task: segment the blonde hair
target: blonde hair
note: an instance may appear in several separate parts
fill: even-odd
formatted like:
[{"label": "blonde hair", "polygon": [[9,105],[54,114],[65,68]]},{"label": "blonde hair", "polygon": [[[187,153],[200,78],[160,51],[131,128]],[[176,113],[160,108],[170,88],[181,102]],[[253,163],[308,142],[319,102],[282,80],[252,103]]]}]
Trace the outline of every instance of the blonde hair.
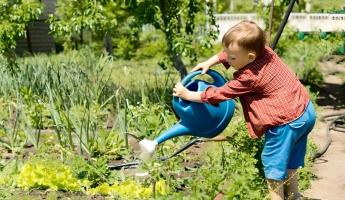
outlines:
[{"label": "blonde hair", "polygon": [[256,53],[257,57],[262,55],[264,51],[266,42],[265,34],[263,30],[254,22],[250,21],[243,21],[230,28],[224,35],[222,41],[223,46],[227,48],[228,48],[230,44],[236,43],[239,47],[244,48],[244,49],[249,51],[253,51]]}]

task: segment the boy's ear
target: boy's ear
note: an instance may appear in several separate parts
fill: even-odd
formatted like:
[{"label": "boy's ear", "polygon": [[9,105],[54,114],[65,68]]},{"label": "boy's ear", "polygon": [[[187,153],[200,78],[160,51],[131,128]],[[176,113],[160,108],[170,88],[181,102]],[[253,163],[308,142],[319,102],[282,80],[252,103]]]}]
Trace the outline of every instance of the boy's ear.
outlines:
[{"label": "boy's ear", "polygon": [[250,62],[253,62],[256,58],[256,53],[255,52],[252,52],[248,53],[248,58]]}]

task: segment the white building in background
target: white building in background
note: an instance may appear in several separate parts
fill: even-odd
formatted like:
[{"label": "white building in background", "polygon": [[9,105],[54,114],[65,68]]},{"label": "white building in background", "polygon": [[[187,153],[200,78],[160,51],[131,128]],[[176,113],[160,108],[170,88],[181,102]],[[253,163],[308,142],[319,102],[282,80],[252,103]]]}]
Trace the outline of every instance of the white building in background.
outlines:
[{"label": "white building in background", "polygon": [[[287,25],[299,32],[328,32],[345,31],[345,14],[340,14],[318,13],[291,13]],[[264,28],[264,21],[254,13],[249,13],[245,14],[215,14],[216,22],[219,27],[220,35],[219,33],[218,41],[220,41],[225,32],[230,28],[236,24],[243,20],[250,20],[256,22],[260,27]]]},{"label": "white building in background", "polygon": [[216,23],[219,27],[219,32],[218,41],[221,41],[222,38],[228,29],[240,22],[244,20],[248,20],[253,21],[258,24],[261,28],[264,28],[264,21],[260,18],[254,13],[249,13],[245,14],[240,13],[236,14],[215,14],[216,22]]}]

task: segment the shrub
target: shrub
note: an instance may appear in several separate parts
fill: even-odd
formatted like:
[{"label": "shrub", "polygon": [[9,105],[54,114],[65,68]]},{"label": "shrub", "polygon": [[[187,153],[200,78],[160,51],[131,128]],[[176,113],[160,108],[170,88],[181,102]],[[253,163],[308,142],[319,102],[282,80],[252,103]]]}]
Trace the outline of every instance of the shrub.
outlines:
[{"label": "shrub", "polygon": [[136,49],[135,48],[135,44],[134,46],[132,42],[129,38],[123,37],[116,41],[116,48],[114,53],[116,57],[126,59],[131,59],[135,54]]}]

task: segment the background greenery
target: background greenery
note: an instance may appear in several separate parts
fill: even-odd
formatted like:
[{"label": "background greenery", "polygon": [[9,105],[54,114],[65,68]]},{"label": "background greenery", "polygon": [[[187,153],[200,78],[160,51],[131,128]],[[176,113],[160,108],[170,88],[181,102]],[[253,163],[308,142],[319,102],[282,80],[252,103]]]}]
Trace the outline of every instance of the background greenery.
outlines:
[{"label": "background greenery", "polygon": [[[2,16],[0,26],[2,52],[0,56],[0,70],[2,75],[0,82],[0,178],[0,199],[26,198],[31,199],[71,197],[77,199],[110,197],[116,199],[208,199],[215,196],[221,188],[229,199],[268,199],[259,153],[262,146],[262,140],[249,140],[239,102],[233,119],[223,134],[232,138],[229,142],[203,144],[201,151],[185,153],[165,162],[155,159],[142,165],[140,170],[148,172],[149,176],[138,178],[125,171],[110,171],[106,163],[117,161],[128,162],[139,158],[134,148],[129,144],[128,138],[131,134],[139,140],[145,137],[152,139],[178,121],[171,107],[172,89],[183,73],[183,67],[188,71],[197,63],[220,51],[222,45],[211,42],[217,31],[211,28],[214,18],[205,18],[205,12],[212,16],[209,10],[216,6],[220,11],[221,1],[216,5],[208,5],[201,1],[178,1],[161,5],[157,0],[152,4],[148,1],[84,1],[59,1],[59,9],[50,19],[57,42],[65,48],[59,54],[34,54],[18,58],[13,55],[14,42],[25,30],[25,25],[42,11],[37,1],[0,1]],[[333,33],[321,38],[319,33],[312,33],[301,39],[295,31],[286,29],[279,42],[276,51],[309,89],[314,103],[324,79],[319,64],[326,56],[341,54],[344,41],[344,33]],[[159,146],[155,158],[171,154],[191,138],[186,136],[170,140]],[[306,189],[312,176],[310,156],[315,149],[314,144],[308,144],[308,155],[306,167],[301,171],[300,181],[301,189]],[[214,68],[227,78],[231,80],[233,70],[226,71],[220,64]],[[109,35],[114,45],[112,51],[104,50],[104,41]],[[236,11],[250,11],[249,1],[241,1],[243,7],[236,7]],[[330,10],[339,5],[336,0],[325,6]],[[19,20],[23,25],[16,29],[11,30]],[[21,10],[18,15],[9,11],[14,8]],[[280,1],[281,10],[285,8],[286,1]],[[10,27],[10,33],[4,32],[3,27]],[[174,7],[170,12],[164,9]],[[17,16],[25,15],[25,20]]]}]

